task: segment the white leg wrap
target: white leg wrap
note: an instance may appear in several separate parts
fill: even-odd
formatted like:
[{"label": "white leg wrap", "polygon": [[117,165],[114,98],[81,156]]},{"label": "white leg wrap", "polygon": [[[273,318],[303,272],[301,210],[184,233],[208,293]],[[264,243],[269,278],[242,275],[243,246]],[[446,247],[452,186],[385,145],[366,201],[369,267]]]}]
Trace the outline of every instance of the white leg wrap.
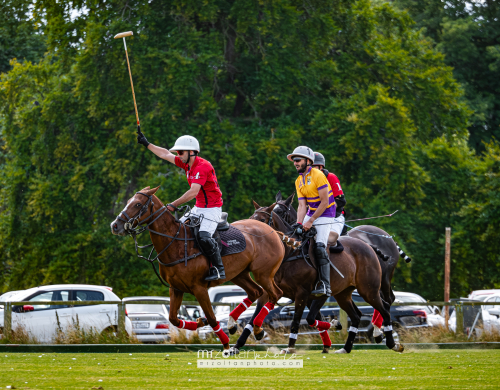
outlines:
[{"label": "white leg wrap", "polygon": [[373,335],[374,337],[378,337],[378,336],[382,335],[382,333],[381,329],[375,326],[374,325]]},{"label": "white leg wrap", "polygon": [[338,320],[334,319],[330,322],[331,326],[332,327],[336,327],[339,322]]},{"label": "white leg wrap", "polygon": [[343,348],[340,349],[335,351],[334,353],[339,354],[347,354],[348,352]]},{"label": "white leg wrap", "polygon": [[351,326],[348,331],[351,332],[353,332],[357,334],[358,332],[358,328],[356,328]]},{"label": "white leg wrap", "polygon": [[292,332],[289,336],[290,339],[295,339],[295,341],[298,337],[298,334],[293,334]]},{"label": "white leg wrap", "polygon": [[228,329],[232,329],[233,327],[237,326],[237,324],[235,320],[234,320],[232,316],[229,316],[229,317],[227,325]]},{"label": "white leg wrap", "polygon": [[247,324],[245,327],[245,329],[247,329],[251,331],[252,333],[253,331],[253,326],[251,324]]},{"label": "white leg wrap", "polygon": [[390,326],[384,326],[384,332],[390,331],[394,330],[393,329],[392,325],[388,325]]}]

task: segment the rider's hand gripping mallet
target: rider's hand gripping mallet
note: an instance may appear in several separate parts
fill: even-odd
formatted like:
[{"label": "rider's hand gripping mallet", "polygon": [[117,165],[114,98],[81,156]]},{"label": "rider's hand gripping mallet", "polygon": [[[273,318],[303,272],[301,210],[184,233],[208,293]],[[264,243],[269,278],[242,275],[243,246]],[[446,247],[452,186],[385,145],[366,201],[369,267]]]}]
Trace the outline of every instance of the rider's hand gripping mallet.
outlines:
[{"label": "rider's hand gripping mallet", "polygon": [[131,70],[128,55],[125,37],[134,35],[132,31],[127,31],[129,32],[123,32],[118,34],[114,36],[115,39],[119,38],[123,38],[126,56],[128,67],[130,78],[132,90],[134,105],[137,122],[138,128],[138,132],[140,132],[140,125],[138,113],[135,96],[132,78]]}]

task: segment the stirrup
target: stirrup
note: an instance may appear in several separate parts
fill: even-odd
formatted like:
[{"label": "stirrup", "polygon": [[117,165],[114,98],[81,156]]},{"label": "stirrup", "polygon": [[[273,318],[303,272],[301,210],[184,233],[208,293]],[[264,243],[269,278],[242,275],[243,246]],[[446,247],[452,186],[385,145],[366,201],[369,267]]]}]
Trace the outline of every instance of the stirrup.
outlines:
[{"label": "stirrup", "polygon": [[[332,292],[328,292],[326,284],[321,280],[315,285],[315,289],[310,293],[317,296],[325,295],[330,296]],[[321,282],[322,286],[322,287],[319,288],[317,287]],[[322,291],[319,290],[322,288]]]},{"label": "stirrup", "polygon": [[217,267],[213,266],[209,268],[211,269],[209,270],[214,269],[217,273],[217,277],[215,278],[213,277],[216,275],[210,274],[203,280],[208,281],[222,280],[226,279],[225,274],[223,278],[222,278],[220,273]]}]

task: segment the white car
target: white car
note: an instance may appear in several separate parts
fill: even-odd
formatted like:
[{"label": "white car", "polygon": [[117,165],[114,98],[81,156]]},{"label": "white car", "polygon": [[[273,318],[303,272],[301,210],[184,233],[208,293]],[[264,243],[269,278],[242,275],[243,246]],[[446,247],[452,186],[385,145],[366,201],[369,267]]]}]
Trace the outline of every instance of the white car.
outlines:
[{"label": "white car", "polygon": [[493,305],[487,305],[483,306],[483,309],[487,311],[491,315],[497,317],[495,318],[500,318],[500,292],[497,293],[484,295],[476,295],[473,299],[478,301],[489,302],[494,302],[499,304]]},{"label": "white car", "polygon": [[[497,296],[500,295],[500,289],[490,289],[488,290],[479,290],[473,291],[469,294],[468,298],[474,300],[484,300],[484,297],[484,296],[495,295]],[[483,299],[479,298],[480,296],[483,297]]]},{"label": "white car", "polygon": [[[429,326],[445,326],[445,321],[444,317],[440,314],[441,310],[436,306],[421,305],[421,308],[426,312],[427,318],[427,322]],[[420,302],[424,303],[427,302],[424,298],[419,295],[415,293],[403,292],[399,292],[393,291],[396,298],[396,302]]]},{"label": "white car", "polygon": [[[175,334],[179,331],[177,327],[172,326],[169,321],[169,310],[170,298],[166,297],[144,296],[138,296],[136,297],[129,297],[122,299],[126,302],[129,301],[147,301],[156,302],[153,304],[126,304],[126,309],[129,317],[132,322],[133,331],[140,342],[147,343],[160,343],[170,340],[171,334]],[[178,314],[178,318],[183,320],[192,321],[193,319],[188,313],[185,306],[181,305]],[[188,339],[195,331],[184,330]]]},{"label": "white car", "polygon": [[[22,301],[30,302],[31,304],[12,306],[12,329],[21,326],[41,343],[54,342],[58,328],[63,332],[71,327],[77,320],[80,327],[84,329],[92,328],[99,333],[106,331],[116,331],[118,323],[118,305],[114,304],[88,305],[47,305],[42,301],[119,301],[120,299],[109,287],[103,286],[76,284],[67,284],[63,285],[56,285],[42,286],[20,291],[14,294],[2,295],[2,300],[11,302]],[[127,333],[132,336],[132,326],[130,320],[126,316],[125,323]],[[4,311],[3,307],[0,311],[0,327],[3,331],[4,323]]]},{"label": "white car", "polygon": [[236,285],[226,285],[222,286],[212,287],[208,289],[208,293],[210,302],[221,302],[222,298],[227,297],[234,297],[236,296],[241,297],[241,303],[246,296],[247,298],[247,294],[244,289]]}]

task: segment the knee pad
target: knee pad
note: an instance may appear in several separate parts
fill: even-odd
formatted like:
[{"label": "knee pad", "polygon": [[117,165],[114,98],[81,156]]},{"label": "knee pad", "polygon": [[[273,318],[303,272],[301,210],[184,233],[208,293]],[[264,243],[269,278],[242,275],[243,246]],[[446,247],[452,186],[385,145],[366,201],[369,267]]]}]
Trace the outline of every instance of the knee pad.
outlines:
[{"label": "knee pad", "polygon": [[325,244],[321,243],[315,243],[313,247],[314,254],[317,262],[318,262],[318,265],[323,265],[328,263],[329,262],[329,258],[328,254],[326,250]]}]

